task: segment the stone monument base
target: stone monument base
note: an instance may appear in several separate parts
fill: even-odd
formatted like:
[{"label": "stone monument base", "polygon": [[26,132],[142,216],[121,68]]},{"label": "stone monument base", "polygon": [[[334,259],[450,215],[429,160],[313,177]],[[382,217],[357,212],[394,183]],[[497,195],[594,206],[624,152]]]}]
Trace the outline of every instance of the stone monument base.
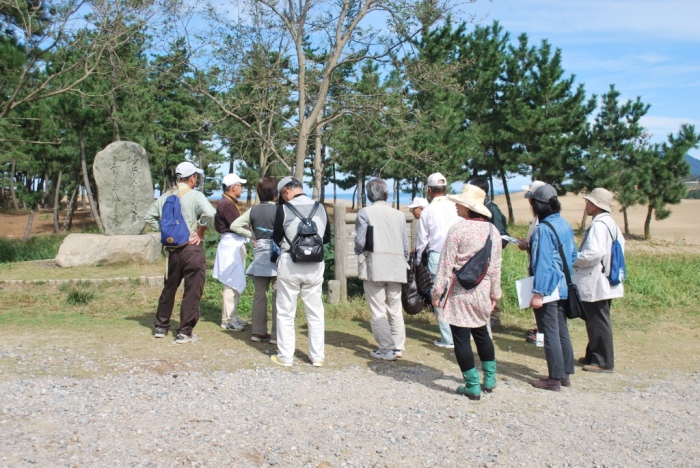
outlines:
[{"label": "stone monument base", "polygon": [[79,266],[108,265],[131,263],[154,263],[161,257],[160,233],[149,233],[140,235],[120,235],[108,236],[97,234],[71,234],[67,236],[61,245],[55,260],[57,266],[66,268]]}]

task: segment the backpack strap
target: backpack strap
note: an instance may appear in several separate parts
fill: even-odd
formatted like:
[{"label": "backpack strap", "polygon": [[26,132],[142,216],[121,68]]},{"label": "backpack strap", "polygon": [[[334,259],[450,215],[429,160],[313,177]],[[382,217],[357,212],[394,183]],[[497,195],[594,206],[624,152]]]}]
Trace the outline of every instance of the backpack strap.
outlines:
[{"label": "backpack strap", "polygon": [[613,240],[614,241],[618,240],[618,236],[619,230],[618,233],[617,231],[615,236],[613,236],[612,232],[609,226],[604,221],[600,220],[598,222],[602,223],[607,229],[610,234],[610,235]]},{"label": "backpack strap", "polygon": [[[301,220],[308,218],[312,218],[316,212],[319,206],[319,202],[314,202],[314,205],[308,217],[302,216],[293,206],[290,202],[285,202],[284,206],[288,208],[293,214]],[[290,246],[292,242],[287,236],[285,230],[284,236]]]}]

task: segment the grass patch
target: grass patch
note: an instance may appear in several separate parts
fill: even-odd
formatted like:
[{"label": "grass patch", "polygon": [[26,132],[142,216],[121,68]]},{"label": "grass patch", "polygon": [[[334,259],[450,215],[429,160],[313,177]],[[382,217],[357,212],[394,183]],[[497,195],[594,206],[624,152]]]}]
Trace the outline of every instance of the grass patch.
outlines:
[{"label": "grass patch", "polygon": [[91,290],[73,289],[68,292],[67,300],[68,304],[73,305],[78,305],[82,306],[86,305],[92,301],[95,297],[95,293]]},{"label": "grass patch", "polygon": [[27,242],[16,239],[0,239],[0,264],[11,262],[20,262],[25,261],[51,259],[55,257],[62,242],[65,236],[38,236],[29,238]]}]

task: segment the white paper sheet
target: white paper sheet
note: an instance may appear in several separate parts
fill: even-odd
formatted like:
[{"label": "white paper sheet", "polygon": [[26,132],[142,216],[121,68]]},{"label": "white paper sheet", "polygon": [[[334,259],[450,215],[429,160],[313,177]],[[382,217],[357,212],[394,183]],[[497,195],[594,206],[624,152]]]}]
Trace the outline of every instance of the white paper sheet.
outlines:
[{"label": "white paper sheet", "polygon": [[501,237],[502,239],[507,241],[508,242],[516,244],[520,244],[520,241],[516,238],[514,238],[508,235],[502,235]]},{"label": "white paper sheet", "polygon": [[[534,275],[517,281],[515,283],[519,304],[520,309],[529,308],[533,295],[532,290],[534,286]],[[543,297],[543,303],[555,301],[560,299],[558,288],[557,287],[551,295]]]}]

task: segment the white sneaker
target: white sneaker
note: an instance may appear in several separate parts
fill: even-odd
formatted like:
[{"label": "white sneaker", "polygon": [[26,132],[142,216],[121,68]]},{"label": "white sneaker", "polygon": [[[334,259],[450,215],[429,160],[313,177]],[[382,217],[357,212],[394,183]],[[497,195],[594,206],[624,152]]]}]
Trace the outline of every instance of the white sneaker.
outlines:
[{"label": "white sneaker", "polygon": [[324,363],[324,361],[312,361],[312,366],[315,367],[322,367]]},{"label": "white sneaker", "polygon": [[233,322],[232,323],[226,324],[222,324],[221,327],[222,328],[226,330],[239,332],[244,330],[245,329],[245,325],[241,325],[237,323]]},{"label": "white sneaker", "polygon": [[396,357],[400,359],[401,358],[403,358],[403,350],[394,349],[393,351]]},{"label": "white sneaker", "polygon": [[393,350],[385,351],[384,352],[378,349],[369,353],[370,356],[375,359],[391,361],[396,361],[397,357]]},{"label": "white sneaker", "polygon": [[435,340],[434,343],[434,345],[442,348],[449,349],[454,349],[454,345],[452,344],[446,344],[444,343],[440,340]]},{"label": "white sneaker", "polygon": [[293,363],[291,362],[287,362],[280,359],[279,355],[275,354],[275,355],[270,356],[270,360],[274,363],[284,367],[292,367]]},{"label": "white sneaker", "polygon": [[196,342],[200,340],[200,337],[196,334],[192,333],[191,337],[180,333],[176,336],[175,343],[180,344],[192,343]]}]

